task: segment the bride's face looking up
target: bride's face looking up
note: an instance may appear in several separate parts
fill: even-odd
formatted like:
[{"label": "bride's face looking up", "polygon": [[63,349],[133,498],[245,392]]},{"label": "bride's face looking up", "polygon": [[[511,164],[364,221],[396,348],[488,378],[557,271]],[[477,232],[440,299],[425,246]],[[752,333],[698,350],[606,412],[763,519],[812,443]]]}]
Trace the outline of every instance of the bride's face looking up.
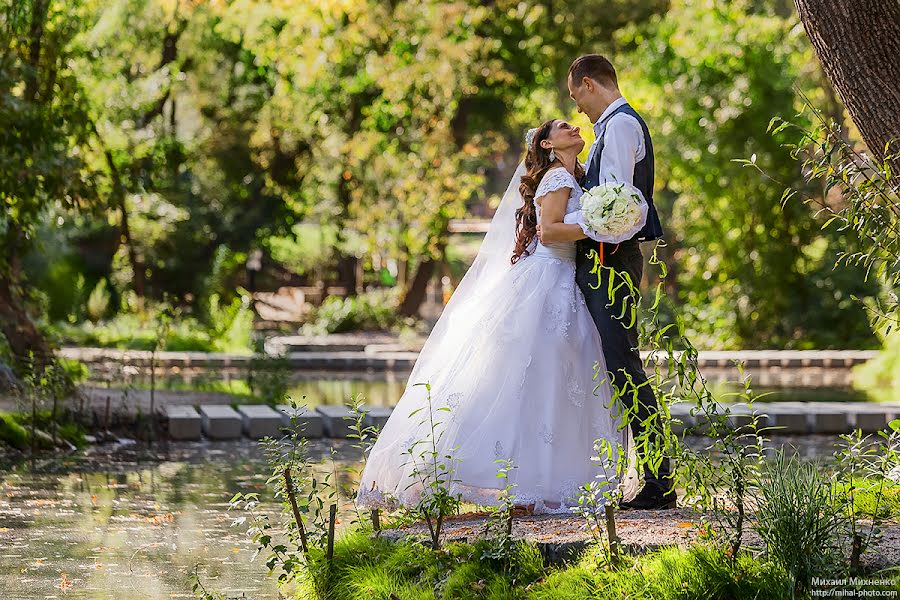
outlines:
[{"label": "bride's face looking up", "polygon": [[582,150],[585,144],[583,139],[580,134],[580,128],[572,125],[563,120],[555,120],[550,130],[548,137],[541,142],[541,146],[547,150],[553,149],[557,155],[568,155],[577,156]]}]

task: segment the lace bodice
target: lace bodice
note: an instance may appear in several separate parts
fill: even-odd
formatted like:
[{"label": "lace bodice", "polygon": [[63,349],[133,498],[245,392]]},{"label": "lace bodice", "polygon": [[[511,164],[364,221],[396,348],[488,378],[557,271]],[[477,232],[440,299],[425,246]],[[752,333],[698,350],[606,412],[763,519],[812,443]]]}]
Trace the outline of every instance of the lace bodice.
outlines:
[{"label": "lace bodice", "polygon": [[[535,205],[538,222],[540,222],[541,214],[540,200],[548,194],[559,189],[566,188],[570,189],[565,214],[573,213],[580,208],[580,200],[583,192],[575,177],[563,167],[557,167],[548,171],[541,180],[535,193]],[[564,242],[545,245],[536,241],[533,250],[534,255],[548,255],[559,258],[574,259],[575,253],[575,242]]]}]

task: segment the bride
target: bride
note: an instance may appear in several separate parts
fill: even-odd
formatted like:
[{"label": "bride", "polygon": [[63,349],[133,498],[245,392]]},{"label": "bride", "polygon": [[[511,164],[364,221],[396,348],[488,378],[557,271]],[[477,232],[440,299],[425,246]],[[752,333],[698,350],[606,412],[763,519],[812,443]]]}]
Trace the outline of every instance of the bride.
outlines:
[{"label": "bride", "polygon": [[[600,468],[593,459],[597,440],[607,440],[615,447],[626,445],[629,428],[621,426],[615,415],[599,334],[575,281],[575,242],[542,245],[537,238],[538,225],[545,233],[562,224],[565,215],[578,210],[582,190],[578,182],[584,171],[577,159],[585,144],[578,128],[562,120],[550,120],[527,133],[527,155],[514,176],[495,215],[477,257],[450,300],[419,355],[405,391],[370,452],[362,474],[357,499],[359,507],[411,507],[434,490],[434,480],[442,480],[452,495],[478,505],[497,505],[501,490],[511,483],[515,503],[533,513],[563,513],[578,505],[579,487],[596,479]],[[513,465],[505,482],[496,475],[504,459]],[[445,461],[446,468],[422,469],[426,462]]]}]

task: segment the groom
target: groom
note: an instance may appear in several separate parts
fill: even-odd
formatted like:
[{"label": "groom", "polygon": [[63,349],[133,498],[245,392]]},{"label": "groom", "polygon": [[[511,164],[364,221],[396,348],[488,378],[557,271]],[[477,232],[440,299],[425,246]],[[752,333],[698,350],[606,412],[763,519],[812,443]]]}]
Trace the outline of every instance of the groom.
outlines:
[{"label": "groom", "polygon": [[[615,69],[606,57],[592,54],[579,57],[571,64],[568,75],[568,90],[579,111],[586,114],[593,124],[596,140],[589,151],[582,187],[589,189],[603,182],[625,182],[635,185],[650,206],[645,225],[633,238],[619,244],[596,242],[584,223],[578,223],[589,238],[577,241],[576,279],[601,336],[606,365],[616,387],[624,386],[623,401],[634,402],[636,388],[637,411],[630,422],[635,437],[642,431],[642,422],[659,410],[659,405],[645,374],[639,352],[636,324],[628,328],[631,298],[626,286],[620,286],[612,299],[608,296],[610,269],[602,269],[599,288],[596,273],[591,273],[595,261],[587,256],[591,249],[599,252],[605,266],[629,275],[635,287],[641,283],[644,261],[639,242],[661,239],[663,231],[653,202],[654,178],[654,158],[651,138],[646,123],[628,103],[619,91]],[[621,503],[623,507],[642,509],[674,508],[676,499],[671,478],[669,459],[665,458],[655,474],[647,465],[644,469],[644,486],[633,500]],[[651,436],[651,445],[656,443],[655,436]]]}]

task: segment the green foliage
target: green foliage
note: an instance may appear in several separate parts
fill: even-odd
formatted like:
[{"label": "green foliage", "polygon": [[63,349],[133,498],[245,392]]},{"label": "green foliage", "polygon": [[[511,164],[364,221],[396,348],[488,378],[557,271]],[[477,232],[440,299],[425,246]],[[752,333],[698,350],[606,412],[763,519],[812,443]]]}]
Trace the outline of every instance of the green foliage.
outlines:
[{"label": "green foliage", "polygon": [[[885,148],[886,161],[879,164],[857,150],[846,138],[846,133],[841,125],[818,109],[807,98],[804,112],[811,115],[812,126],[774,118],[770,126],[773,133],[787,132],[794,136],[784,145],[801,164],[806,187],[790,187],[783,192],[783,202],[787,205],[801,203],[815,208],[824,220],[822,228],[830,236],[840,236],[846,240],[844,249],[835,256],[833,269],[847,273],[856,272],[858,278],[877,288],[878,293],[850,295],[851,299],[870,316],[874,329],[882,339],[884,351],[877,359],[859,367],[855,372],[854,385],[877,398],[897,386],[897,360],[900,344],[894,331],[900,319],[900,301],[896,292],[900,282],[900,209],[898,202],[896,174],[891,171],[888,162],[897,156],[895,148]],[[768,176],[767,171],[751,160],[744,163],[758,169]],[[810,193],[811,189],[822,193]]]},{"label": "green foliage", "polygon": [[[776,2],[741,1],[714,4],[701,0],[674,0],[664,14],[652,18],[647,26],[629,26],[617,36],[619,43],[635,49],[620,79],[628,82],[624,92],[646,116],[654,136],[660,208],[673,245],[666,249],[687,330],[700,347],[728,348],[843,347],[870,346],[873,341],[865,314],[849,299],[850,293],[871,294],[875,290],[854,284],[853,275],[834,275],[829,268],[843,244],[839,236],[822,236],[810,208],[794,203],[781,207],[782,183],[800,182],[800,174],[791,152],[765,132],[772,114],[794,115],[799,101],[794,87],[811,85],[804,73],[811,56],[807,40],[792,11],[769,10]],[[751,155],[776,181],[760,178],[734,161]]]},{"label": "green foliage", "polygon": [[426,391],[426,403],[410,412],[409,418],[421,413],[418,427],[427,432],[426,438],[413,440],[409,446],[402,449],[402,454],[407,457],[405,466],[412,466],[410,476],[419,488],[419,497],[415,506],[411,508],[410,512],[424,519],[428,527],[433,549],[439,549],[443,522],[447,516],[458,513],[461,503],[461,494],[453,492],[458,481],[455,477],[455,465],[458,460],[454,455],[457,448],[446,448],[440,443],[446,431],[446,425],[440,418],[442,414],[451,411],[449,407],[434,408],[432,403],[431,388],[429,383],[413,384],[424,387]]},{"label": "green foliage", "polygon": [[77,447],[85,445],[85,432],[83,427],[71,419],[70,415],[60,416],[54,421],[52,412],[43,408],[36,412],[36,419],[30,413],[18,412],[14,413],[0,412],[0,444],[5,444],[20,451],[26,451],[31,448],[32,440],[32,423],[37,430],[38,435],[36,443],[38,449],[47,449],[52,447],[52,438],[47,432],[55,429],[58,439],[66,441]]},{"label": "green foliage", "polygon": [[[0,146],[3,150],[0,160],[0,198],[6,209],[0,212],[0,245],[9,250],[1,257],[5,260],[26,250],[46,213],[52,206],[74,207],[81,198],[90,195],[88,177],[82,158],[73,148],[88,138],[89,122],[74,63],[80,51],[70,44],[88,19],[84,2],[24,0],[20,2],[3,2],[0,42]],[[40,54],[29,52],[34,47],[40,47]],[[4,272],[8,265],[4,262],[0,267]]]},{"label": "green foliage", "polygon": [[87,315],[92,323],[97,323],[107,315],[109,310],[111,300],[111,296],[107,288],[107,279],[100,279],[97,284],[91,292],[88,298],[86,307]]},{"label": "green foliage", "polygon": [[835,491],[840,499],[840,507],[846,510],[846,522],[851,540],[850,561],[850,573],[860,572],[860,557],[881,534],[880,524],[886,519],[896,515],[900,506],[900,426],[900,420],[893,420],[886,431],[880,431],[877,436],[864,435],[859,430],[841,436],[842,443],[835,455],[837,464]]},{"label": "green foliage", "polygon": [[154,304],[137,313],[123,312],[108,320],[96,323],[86,322],[77,324],[57,323],[52,326],[52,332],[63,345],[75,345],[87,347],[106,347],[141,350],[155,350],[225,352],[249,354],[251,349],[253,314],[248,295],[243,293],[228,303],[223,305],[215,293],[210,299],[207,311],[209,316],[208,322],[202,322],[184,314],[180,308],[174,308],[164,327],[159,305]]},{"label": "green foliage", "polygon": [[254,316],[249,293],[241,289],[239,295],[227,304],[220,301],[219,295],[214,293],[210,296],[208,308],[209,327],[208,331],[217,352],[245,352],[247,348],[251,347]]},{"label": "green foliage", "polygon": [[780,570],[746,553],[741,553],[736,560],[727,560],[721,547],[698,545],[685,549],[670,547],[641,556],[626,558],[626,568],[611,570],[598,568],[602,549],[586,552],[575,566],[551,574],[526,597],[538,600],[572,600],[587,598],[650,600],[729,599],[782,599],[784,577]]},{"label": "green foliage", "polygon": [[310,332],[337,333],[363,330],[374,331],[390,330],[405,324],[406,320],[398,316],[397,311],[399,303],[398,289],[377,289],[356,296],[342,297],[330,296],[316,309],[305,329]]},{"label": "green foliage", "polygon": [[0,412],[0,442],[22,451],[26,450],[30,445],[30,434],[16,419],[13,415],[4,412]]}]

